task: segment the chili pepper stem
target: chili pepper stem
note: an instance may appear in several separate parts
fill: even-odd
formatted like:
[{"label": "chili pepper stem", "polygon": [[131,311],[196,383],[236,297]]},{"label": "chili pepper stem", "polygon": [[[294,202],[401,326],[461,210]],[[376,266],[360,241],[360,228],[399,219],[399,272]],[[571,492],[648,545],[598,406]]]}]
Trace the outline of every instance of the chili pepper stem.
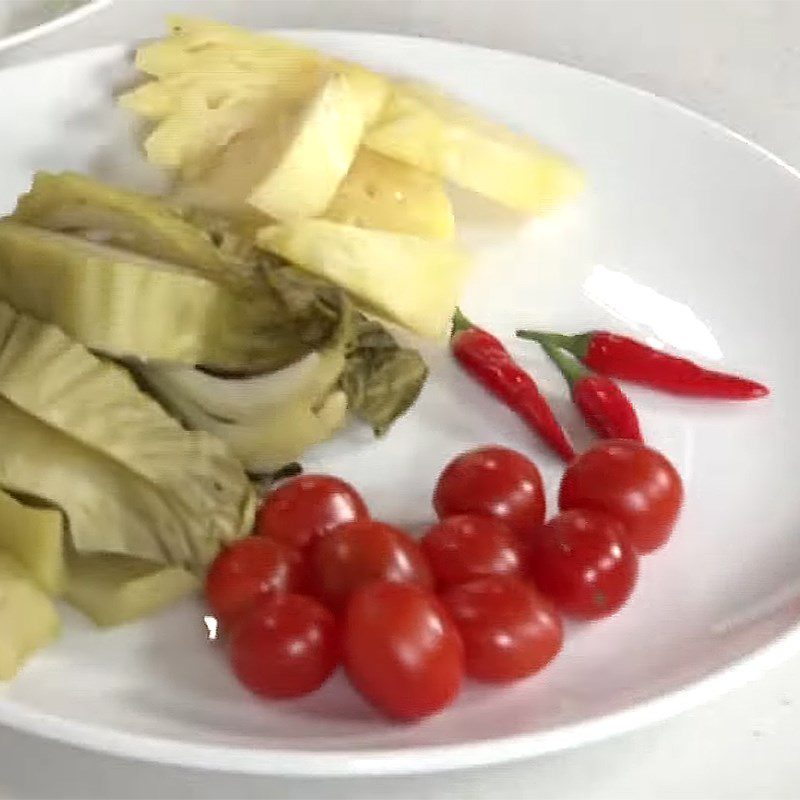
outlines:
[{"label": "chili pepper stem", "polygon": [[464,315],[460,308],[456,307],[452,321],[451,339],[457,334],[463,331],[468,330],[474,327],[473,323]]},{"label": "chili pepper stem", "polygon": [[585,333],[570,335],[526,329],[520,329],[516,331],[516,336],[523,339],[535,341],[544,346],[545,344],[567,351],[580,360],[584,360],[588,352],[592,337],[592,333]]},{"label": "chili pepper stem", "polygon": [[572,391],[578,382],[592,374],[586,367],[572,355],[563,349],[553,345],[547,341],[538,341],[541,347],[558,368]]}]

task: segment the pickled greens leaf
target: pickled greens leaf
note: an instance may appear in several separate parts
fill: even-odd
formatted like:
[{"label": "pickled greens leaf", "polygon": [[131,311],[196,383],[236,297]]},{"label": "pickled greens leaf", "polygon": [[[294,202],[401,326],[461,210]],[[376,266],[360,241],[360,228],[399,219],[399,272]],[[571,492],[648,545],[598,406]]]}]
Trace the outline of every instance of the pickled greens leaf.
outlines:
[{"label": "pickled greens leaf", "polygon": [[336,313],[322,314],[306,292],[304,304],[298,304],[280,289],[282,274],[260,279],[261,290],[236,291],[186,269],[109,246],[7,220],[0,222],[0,296],[21,311],[58,326],[87,347],[118,357],[134,357],[203,365],[228,371],[259,371],[279,368],[308,353],[329,335],[336,322]]},{"label": "pickled greens leaf", "polygon": [[155,614],[198,588],[197,578],[182,568],[156,565],[151,562],[113,555],[92,554],[70,557],[68,567],[68,579],[65,592],[65,599],[89,617],[99,626],[105,627],[119,625]]},{"label": "pickled greens leaf", "polygon": [[301,456],[307,448],[329,437],[344,423],[347,413],[347,397],[337,386],[344,367],[346,353],[353,336],[352,327],[353,311],[351,305],[345,301],[335,330],[328,343],[317,352],[281,371],[253,376],[225,377],[182,366],[153,364],[140,365],[136,368],[143,381],[168,408],[191,427],[209,432],[226,442],[249,471],[255,473],[269,472]]},{"label": "pickled greens leaf", "polygon": [[0,448],[0,484],[15,493],[37,497],[65,512],[71,542],[78,553],[114,553],[200,570],[211,561],[222,545],[248,533],[252,522],[254,494],[245,474],[223,443],[205,433],[186,431],[153,400],[142,393],[125,369],[95,356],[54,327],[20,314],[0,302]]},{"label": "pickled greens leaf", "polygon": [[57,611],[51,600],[33,583],[23,567],[9,554],[0,552],[0,633],[0,681],[12,680],[31,655],[51,642],[58,636],[60,625]]},{"label": "pickled greens leaf", "polygon": [[[268,414],[239,421],[224,420],[214,416],[182,395],[171,396],[167,405],[193,429],[206,431],[227,444],[249,473],[256,475],[269,473],[299,458],[311,447],[330,438],[344,425],[347,415],[347,398],[343,391],[333,391],[323,400],[314,406],[298,403],[277,406]],[[153,380],[152,385],[156,392],[165,396],[159,388]]]},{"label": "pickled greens leaf", "polygon": [[347,356],[344,370],[341,379],[341,386],[347,397],[350,411],[372,426],[377,436],[385,433],[394,421],[408,410],[416,400],[427,377],[428,369],[420,354],[414,349],[401,347],[381,323],[358,312],[355,323],[355,334]]},{"label": "pickled greens leaf", "polygon": [[25,498],[25,502],[0,489],[0,550],[9,553],[25,568],[32,579],[44,592],[52,596],[59,594],[63,588],[65,576],[64,547],[64,519],[60,510],[43,506],[37,502],[28,502],[32,498]]},{"label": "pickled greens leaf", "polygon": [[232,259],[226,259],[203,230],[188,223],[175,211],[158,198],[108,185],[87,176],[69,172],[57,174],[37,172],[30,190],[19,198],[13,217],[20,222],[51,230],[84,234],[146,256],[198,270],[214,277],[225,277],[230,270],[243,268]]}]

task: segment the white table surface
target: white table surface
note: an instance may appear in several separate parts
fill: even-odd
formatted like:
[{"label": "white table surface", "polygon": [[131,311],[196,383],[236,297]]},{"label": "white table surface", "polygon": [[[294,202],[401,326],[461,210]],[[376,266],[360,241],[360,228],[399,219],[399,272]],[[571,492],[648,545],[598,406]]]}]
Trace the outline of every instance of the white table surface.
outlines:
[{"label": "white table surface", "polygon": [[[606,0],[248,0],[117,0],[115,5],[84,22],[31,45],[0,54],[0,67],[75,49],[161,33],[163,15],[168,12],[195,13],[255,27],[315,27],[383,31],[452,39],[524,52],[586,68],[670,97],[726,124],[796,165],[800,164],[800,2],[761,0],[610,1]],[[571,752],[511,765],[411,778],[306,781],[234,776],[150,765],[84,752],[0,728],[0,798],[349,798],[540,798],[800,798],[800,763],[797,746],[800,724],[800,661],[799,657],[746,688],[660,726]]]}]

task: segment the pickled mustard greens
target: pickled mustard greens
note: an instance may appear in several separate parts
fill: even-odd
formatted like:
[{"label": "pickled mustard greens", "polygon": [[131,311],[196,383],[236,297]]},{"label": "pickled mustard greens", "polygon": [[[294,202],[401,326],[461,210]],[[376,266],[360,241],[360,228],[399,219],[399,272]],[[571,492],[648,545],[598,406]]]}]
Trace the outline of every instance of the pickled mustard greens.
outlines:
[{"label": "pickled mustard greens", "polygon": [[315,406],[305,403],[284,404],[277,406],[267,415],[232,421],[215,417],[182,395],[168,396],[169,391],[155,379],[149,382],[155,393],[166,398],[166,405],[192,429],[205,431],[225,443],[250,473],[257,476],[268,474],[297,459],[309,448],[332,437],[345,424],[347,413],[347,397],[343,391],[334,390]]},{"label": "pickled mustard greens", "polygon": [[0,552],[5,552],[14,557],[27,572],[38,587],[51,596],[60,594],[64,585],[65,575],[64,552],[64,518],[60,510],[44,506],[31,500],[25,503],[0,489]]},{"label": "pickled mustard greens", "polygon": [[227,377],[180,365],[140,364],[136,368],[143,381],[168,409],[191,427],[207,431],[224,440],[251,473],[269,472],[301,456],[306,449],[328,438],[345,423],[348,412],[370,424],[378,435],[384,433],[415,401],[427,377],[427,367],[417,351],[401,347],[381,323],[355,311],[344,298],[338,325],[329,342],[315,352],[281,370],[265,374],[236,377]]},{"label": "pickled mustard greens", "polygon": [[54,640],[58,634],[60,626],[58,615],[51,599],[35,585],[21,565],[7,553],[0,552],[0,680],[11,680],[31,655]]},{"label": "pickled mustard greens", "polygon": [[427,378],[428,370],[424,361],[416,350],[401,347],[393,336],[378,322],[358,313],[355,322],[355,333],[350,346],[340,384],[347,397],[349,410],[372,427],[376,435],[383,435],[397,418],[403,415],[415,402]]},{"label": "pickled mustard greens", "polygon": [[65,593],[66,600],[89,617],[99,626],[105,627],[119,625],[152,615],[164,609],[197,589],[199,584],[198,579],[184,568],[158,566],[151,562],[133,558],[113,555],[73,555],[68,560],[68,578]]},{"label": "pickled mustard greens", "polygon": [[189,398],[213,416],[229,420],[263,415],[276,406],[291,402],[297,398],[315,397],[333,382],[344,367],[344,352],[324,354],[316,351],[282,369],[267,373],[233,377],[212,373],[185,365],[152,363],[140,365],[137,370],[144,375],[146,380],[148,375],[157,376],[159,383],[169,389],[168,393]]},{"label": "pickled mustard greens", "polygon": [[165,262],[195,269],[212,277],[227,278],[230,271],[245,269],[232,259],[224,257],[202,229],[184,221],[178,213],[158,198],[108,185],[87,176],[71,172],[57,174],[37,172],[30,190],[19,198],[13,216],[16,221],[37,227],[98,238],[106,243]]},{"label": "pickled mustard greens", "polygon": [[309,310],[299,317],[291,314],[285,297],[276,294],[265,281],[264,290],[239,292],[192,271],[111,246],[6,220],[0,222],[0,296],[21,311],[54,324],[88,347],[118,357],[134,357],[203,365],[231,371],[255,371],[279,368],[306,354],[330,333],[333,322]]},{"label": "pickled mustard greens", "polygon": [[248,533],[252,522],[254,495],[243,469],[220,441],[204,433],[186,431],[153,400],[141,392],[125,369],[96,357],[55,328],[0,305],[0,436],[5,444],[0,450],[0,484],[12,492],[35,497],[65,512],[71,544],[78,553],[114,553],[200,570],[211,561],[222,545]]},{"label": "pickled mustard greens", "polygon": [[451,245],[418,237],[344,225],[326,220],[314,219],[262,228],[257,235],[257,245],[345,289],[359,302],[371,310],[424,336],[441,337],[445,335],[467,274],[468,260],[464,254]]},{"label": "pickled mustard greens", "polygon": [[139,365],[138,370],[144,382],[174,413],[191,427],[207,431],[226,442],[249,471],[255,473],[269,472],[301,456],[307,448],[327,438],[344,423],[347,412],[347,396],[336,387],[344,369],[348,346],[352,338],[353,311],[349,303],[345,302],[336,328],[329,342],[316,353],[284,370],[264,375],[235,378],[214,375],[184,367],[150,364]]}]

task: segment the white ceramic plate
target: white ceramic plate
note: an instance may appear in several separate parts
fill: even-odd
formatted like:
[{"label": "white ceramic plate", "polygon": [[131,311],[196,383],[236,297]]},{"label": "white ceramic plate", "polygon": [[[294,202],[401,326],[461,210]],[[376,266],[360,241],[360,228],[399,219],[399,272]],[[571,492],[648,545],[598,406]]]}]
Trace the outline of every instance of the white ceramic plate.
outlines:
[{"label": "white ceramic plate", "polygon": [[23,44],[72,24],[110,4],[113,0],[0,0],[0,51]]},{"label": "white ceramic plate", "polygon": [[[632,388],[647,438],[677,463],[687,484],[686,510],[672,542],[644,561],[639,588],[623,612],[604,622],[570,628],[565,651],[542,676],[501,690],[470,685],[452,709],[420,725],[391,725],[374,714],[339,675],[315,695],[298,702],[261,704],[236,685],[219,650],[206,642],[199,604],[190,602],[146,623],[100,634],[67,610],[64,636],[0,695],[0,721],[38,734],[125,755],[195,766],[259,773],[332,774],[415,772],[499,761],[569,747],[663,718],[758,674],[763,667],[795,649],[800,637],[800,496],[797,492],[800,391],[797,369],[800,232],[800,183],[797,173],[733,133],[669,103],[599,77],[526,57],[443,42],[363,34],[303,33],[304,40],[385,70],[431,80],[496,117],[562,150],[586,170],[590,188],[579,205],[536,223],[515,219],[474,198],[457,195],[461,226],[478,256],[478,267],[463,302],[467,313],[502,336],[552,396],[580,442],[586,440],[558,377],[532,345],[513,341],[512,332],[519,325],[571,330],[601,327],[623,331],[769,382],[774,395],[762,403],[735,406],[679,401]],[[382,442],[355,428],[317,451],[306,465],[343,476],[362,488],[377,516],[414,526],[431,519],[430,494],[435,475],[454,453],[481,443],[501,442],[523,449],[537,459],[554,490],[561,467],[515,419],[455,368],[443,350],[431,349],[432,379],[417,407]],[[152,178],[137,160],[130,120],[113,109],[111,93],[127,73],[124,49],[111,47],[5,72],[0,78],[7,118],[0,155],[0,204],[9,209],[36,169],[80,169],[144,186]]]}]

